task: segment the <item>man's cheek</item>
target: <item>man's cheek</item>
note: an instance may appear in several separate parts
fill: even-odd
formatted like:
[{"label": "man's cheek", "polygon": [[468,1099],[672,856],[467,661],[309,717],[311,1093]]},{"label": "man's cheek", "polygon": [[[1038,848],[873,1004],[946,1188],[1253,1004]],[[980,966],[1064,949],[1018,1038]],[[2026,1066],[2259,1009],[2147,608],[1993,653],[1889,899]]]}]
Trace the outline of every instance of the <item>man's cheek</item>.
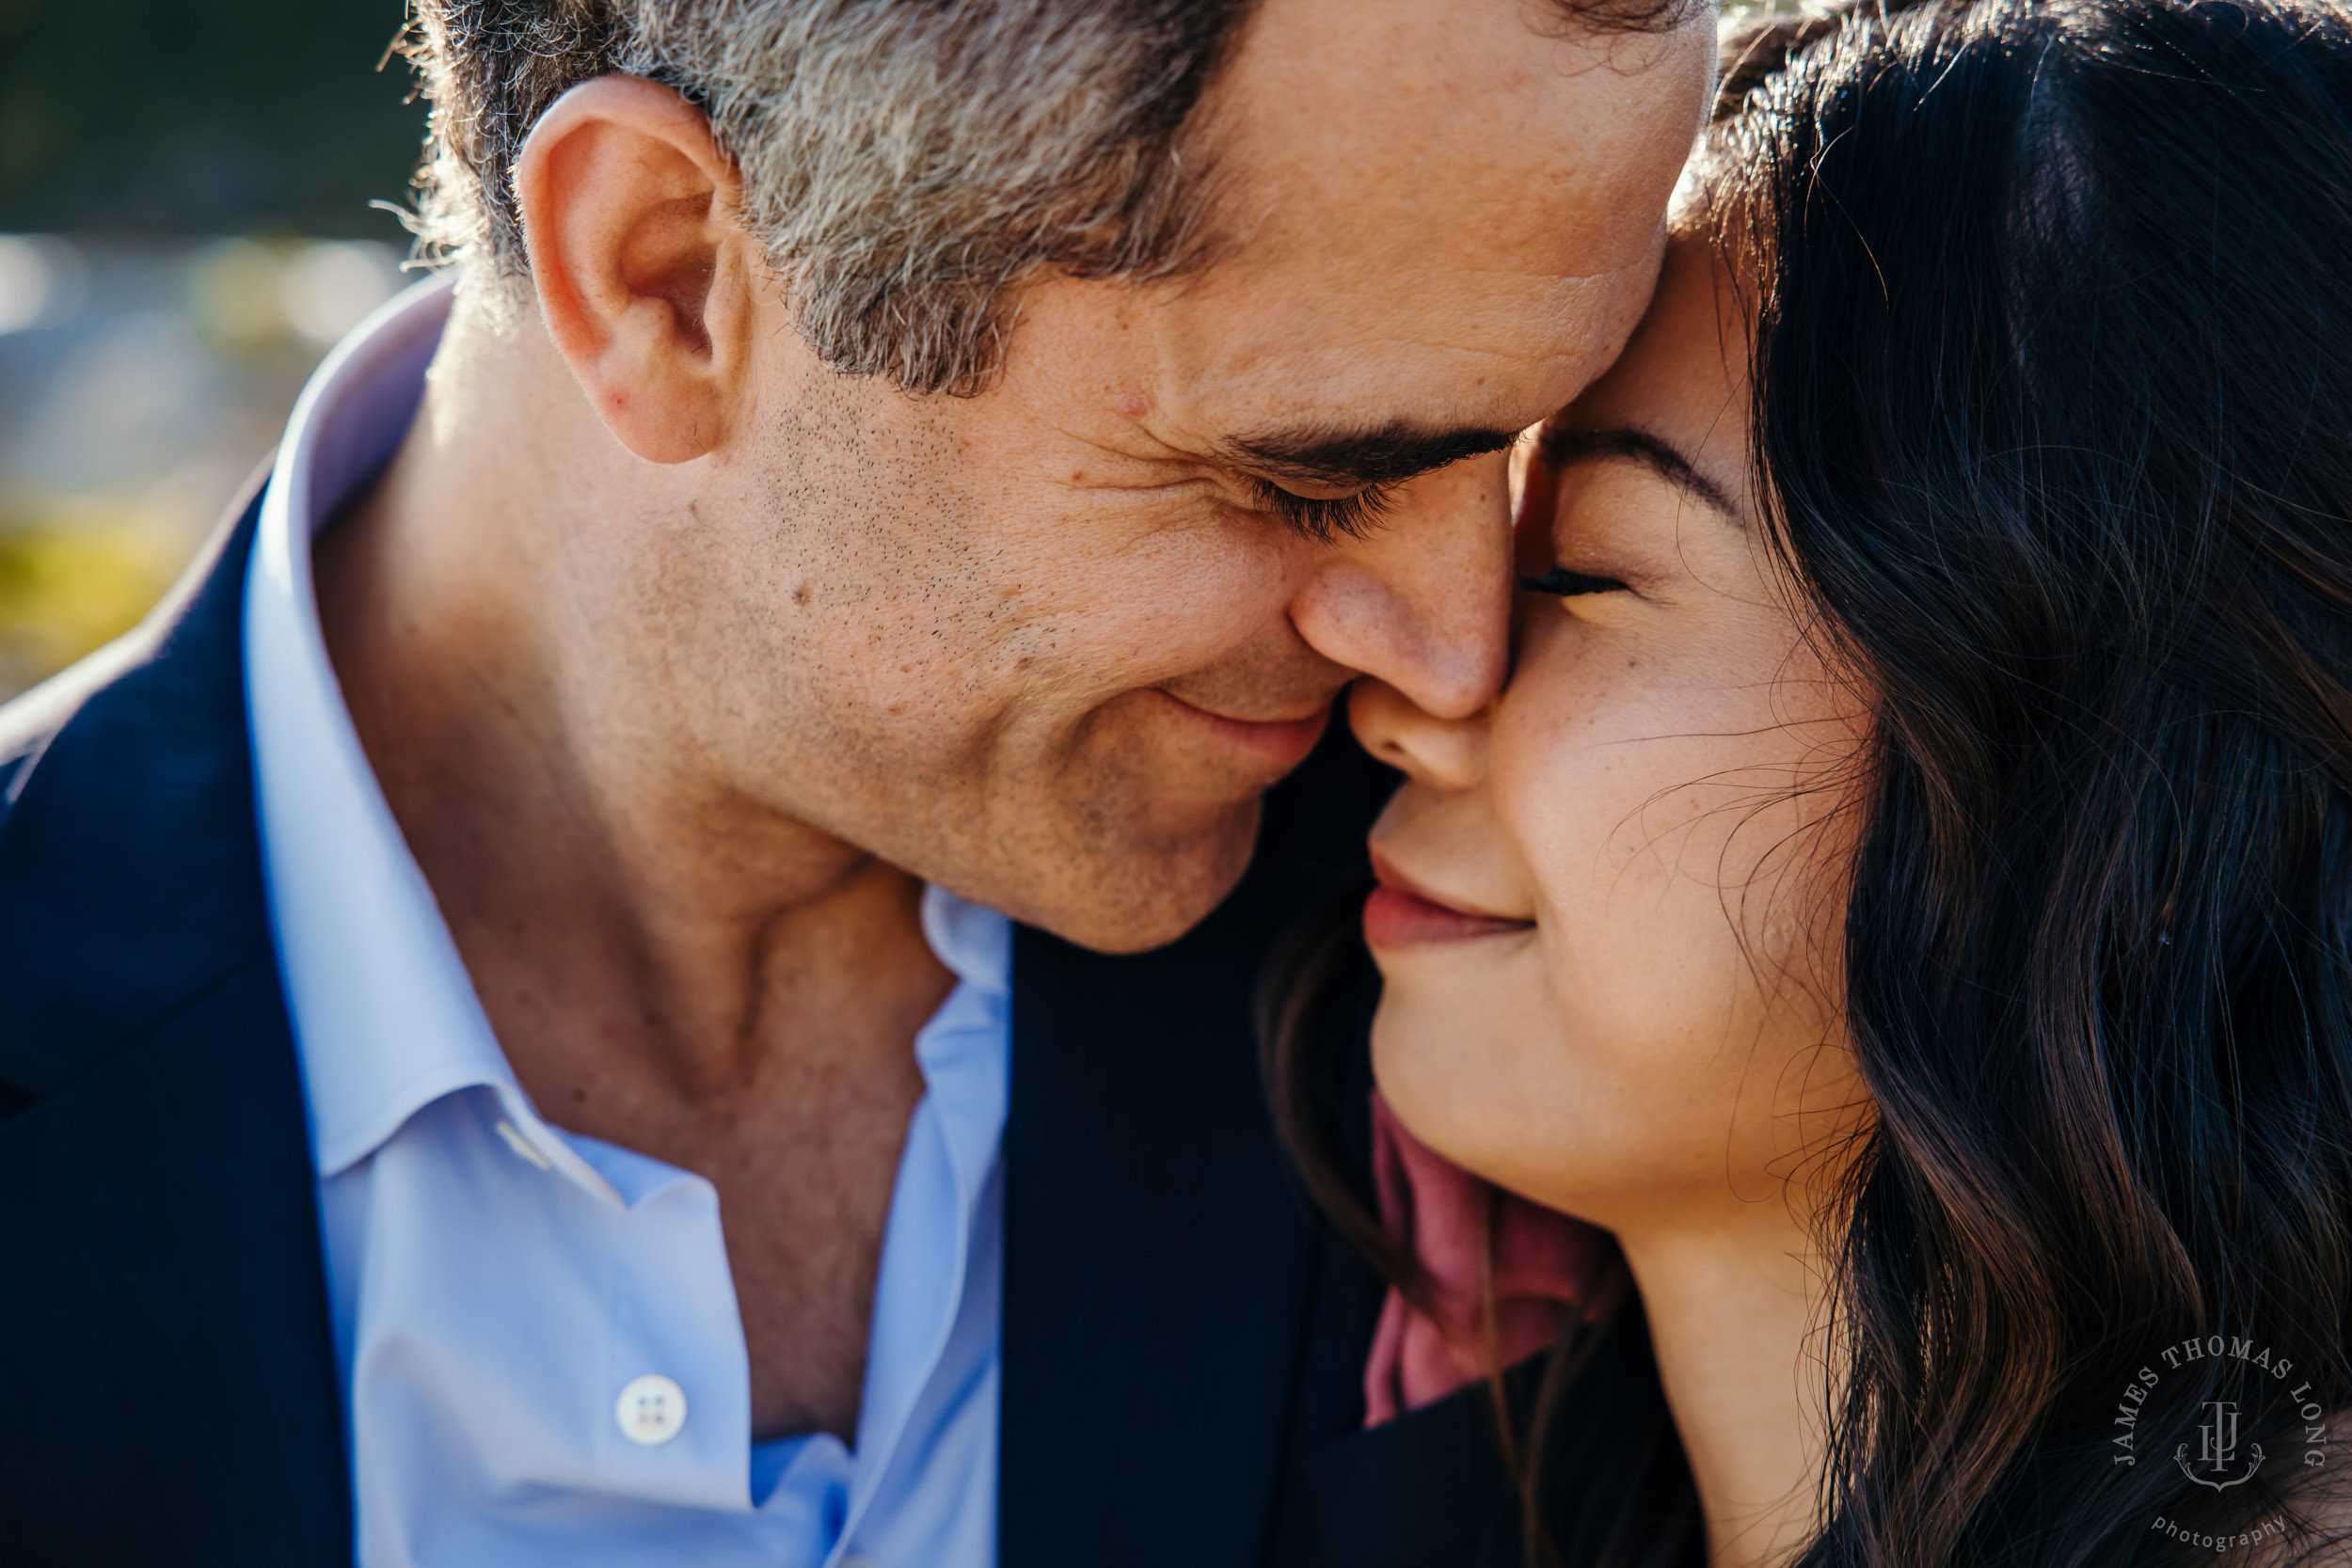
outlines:
[{"label": "man's cheek", "polygon": [[1226,558],[1186,563],[1183,568],[1138,582],[1128,601],[1133,637],[1157,667],[1159,679],[1217,663],[1280,631],[1295,583],[1286,561]]},{"label": "man's cheek", "polygon": [[1016,680],[1032,694],[1049,694],[1060,700],[1097,703],[1188,674],[1229,657],[1280,610],[1233,602],[1221,606],[1198,603],[1155,604],[1151,587],[1138,584],[1120,596],[1120,602],[1105,603],[1039,625],[1000,647],[994,660],[1001,679]]}]

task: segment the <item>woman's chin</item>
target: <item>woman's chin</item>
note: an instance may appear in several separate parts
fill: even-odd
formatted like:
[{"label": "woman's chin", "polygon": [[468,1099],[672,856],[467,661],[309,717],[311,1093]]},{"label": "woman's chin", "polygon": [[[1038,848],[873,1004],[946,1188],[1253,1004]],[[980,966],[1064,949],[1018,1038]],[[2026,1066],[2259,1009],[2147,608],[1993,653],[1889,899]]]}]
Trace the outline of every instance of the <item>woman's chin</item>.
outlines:
[{"label": "woman's chin", "polygon": [[1485,965],[1468,984],[1432,985],[1428,974],[1397,974],[1388,983],[1369,1036],[1374,1076],[1392,1115],[1419,1143],[1467,1172],[1547,1208],[1604,1226],[1673,1181],[1676,1166],[1650,1134],[1672,1134],[1674,1129],[1630,1117],[1595,1117],[1593,1108],[1610,1098],[1604,1085],[1593,1081],[1543,989],[1528,995],[1505,964]]},{"label": "woman's chin", "polygon": [[1514,1164],[1510,1157],[1528,1131],[1522,1124],[1525,1106],[1515,1107],[1507,1055],[1491,1019],[1481,1019],[1448,1006],[1400,1005],[1399,990],[1409,995],[1414,987],[1391,984],[1370,1031],[1374,1073],[1386,1102],[1408,1132],[1425,1147],[1474,1174],[1490,1179],[1497,1168]]}]

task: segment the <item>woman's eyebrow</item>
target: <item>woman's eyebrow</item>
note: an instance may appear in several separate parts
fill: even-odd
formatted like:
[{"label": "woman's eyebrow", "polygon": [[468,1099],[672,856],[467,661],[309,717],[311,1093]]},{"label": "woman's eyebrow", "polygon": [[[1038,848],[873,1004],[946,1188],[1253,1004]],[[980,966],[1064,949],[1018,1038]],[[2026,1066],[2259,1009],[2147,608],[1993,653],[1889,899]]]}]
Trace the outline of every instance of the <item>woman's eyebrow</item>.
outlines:
[{"label": "woman's eyebrow", "polygon": [[1555,472],[1577,462],[1605,459],[1628,459],[1643,465],[1702,503],[1738,523],[1741,515],[1739,506],[1719,485],[1699,472],[1686,454],[1658,436],[1634,427],[1578,428],[1545,425],[1537,436],[1539,454]]}]

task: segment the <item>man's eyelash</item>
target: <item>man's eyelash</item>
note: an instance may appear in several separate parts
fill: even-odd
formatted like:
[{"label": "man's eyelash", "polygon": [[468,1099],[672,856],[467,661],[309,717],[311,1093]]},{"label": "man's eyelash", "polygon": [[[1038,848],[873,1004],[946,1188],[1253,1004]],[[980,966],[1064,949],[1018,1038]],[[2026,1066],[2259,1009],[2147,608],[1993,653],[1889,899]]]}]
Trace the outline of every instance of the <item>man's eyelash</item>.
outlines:
[{"label": "man's eyelash", "polygon": [[1317,499],[1299,496],[1263,479],[1252,480],[1255,498],[1262,509],[1276,514],[1288,526],[1310,538],[1327,543],[1336,537],[1360,538],[1388,515],[1395,497],[1391,485],[1374,484],[1351,496],[1334,499]]},{"label": "man's eyelash", "polygon": [[1626,584],[1616,579],[1575,571],[1556,565],[1540,576],[1520,576],[1518,585],[1524,591],[1564,597],[1628,591]]}]

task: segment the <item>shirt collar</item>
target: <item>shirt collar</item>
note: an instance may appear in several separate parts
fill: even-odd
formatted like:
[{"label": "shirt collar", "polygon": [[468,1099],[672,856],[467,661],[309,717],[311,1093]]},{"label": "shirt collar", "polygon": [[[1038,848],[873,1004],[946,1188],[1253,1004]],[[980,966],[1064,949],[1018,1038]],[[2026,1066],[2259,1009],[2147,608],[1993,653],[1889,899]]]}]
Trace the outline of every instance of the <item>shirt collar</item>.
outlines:
[{"label": "shirt collar", "polygon": [[998,911],[970,902],[933,883],[926,888],[920,910],[922,930],[935,956],[963,983],[996,999],[1010,994],[1011,933],[1009,921]]},{"label": "shirt collar", "polygon": [[367,1156],[423,1105],[459,1087],[515,1085],[431,892],[405,842],[357,736],[323,641],[312,578],[311,545],[314,532],[392,457],[411,423],[451,306],[453,280],[438,277],[405,292],[370,317],[322,363],[296,404],[273,469],[248,572],[244,650],[266,879],[307,1094],[318,1171],[328,1178]]}]

